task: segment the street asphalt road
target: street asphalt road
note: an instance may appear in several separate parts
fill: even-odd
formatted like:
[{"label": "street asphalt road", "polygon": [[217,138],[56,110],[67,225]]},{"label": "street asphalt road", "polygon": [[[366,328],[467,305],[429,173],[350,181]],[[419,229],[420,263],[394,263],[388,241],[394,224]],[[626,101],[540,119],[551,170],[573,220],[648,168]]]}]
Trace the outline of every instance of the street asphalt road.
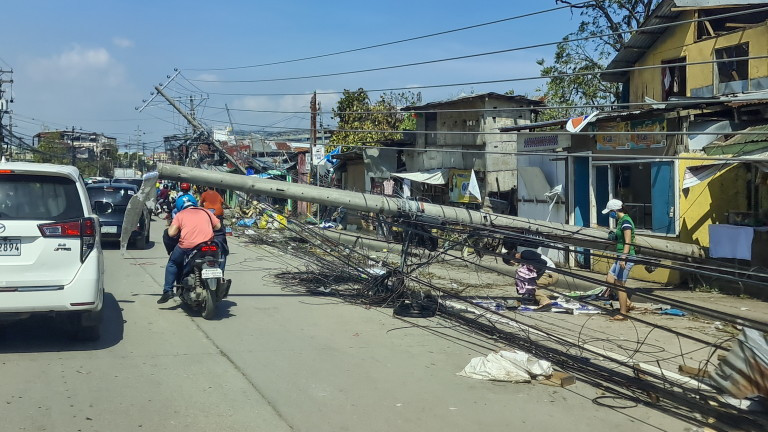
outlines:
[{"label": "street asphalt road", "polygon": [[0,340],[0,414],[2,431],[284,431],[501,431],[683,431],[688,426],[668,415],[622,400],[615,400],[616,409],[599,406],[593,400],[604,394],[583,382],[564,389],[535,384],[514,384],[473,380],[455,375],[473,358],[502,348],[467,330],[442,319],[399,320],[391,315],[391,309],[366,308],[325,297],[303,295],[282,290],[270,275],[293,268],[294,260],[280,252],[232,239],[227,276],[234,279],[230,297],[219,305],[219,319],[206,321],[196,313],[179,307],[177,300],[158,306],[166,255],[160,241],[163,222],[154,221],[151,236],[158,241],[146,250],[130,250],[122,257],[117,245],[105,245],[106,299],[102,339],[94,344],[70,341],[45,319],[34,319],[11,324]]}]

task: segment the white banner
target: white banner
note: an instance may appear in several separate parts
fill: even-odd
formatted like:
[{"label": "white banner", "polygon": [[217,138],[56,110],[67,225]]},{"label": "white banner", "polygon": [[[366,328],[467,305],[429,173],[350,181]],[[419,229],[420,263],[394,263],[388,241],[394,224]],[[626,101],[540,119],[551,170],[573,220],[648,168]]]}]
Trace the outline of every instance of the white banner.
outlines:
[{"label": "white banner", "polygon": [[313,149],[313,162],[315,165],[319,165],[323,160],[325,157],[325,147],[321,144],[316,144]]}]

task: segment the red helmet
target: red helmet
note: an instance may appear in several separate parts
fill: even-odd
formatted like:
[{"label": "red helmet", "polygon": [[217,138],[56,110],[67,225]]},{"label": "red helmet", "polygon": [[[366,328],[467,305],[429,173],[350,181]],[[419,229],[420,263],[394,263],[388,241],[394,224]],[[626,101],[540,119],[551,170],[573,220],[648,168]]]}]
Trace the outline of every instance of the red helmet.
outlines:
[{"label": "red helmet", "polygon": [[188,183],[184,182],[180,184],[180,190],[186,192],[190,191],[191,189],[191,185]]}]

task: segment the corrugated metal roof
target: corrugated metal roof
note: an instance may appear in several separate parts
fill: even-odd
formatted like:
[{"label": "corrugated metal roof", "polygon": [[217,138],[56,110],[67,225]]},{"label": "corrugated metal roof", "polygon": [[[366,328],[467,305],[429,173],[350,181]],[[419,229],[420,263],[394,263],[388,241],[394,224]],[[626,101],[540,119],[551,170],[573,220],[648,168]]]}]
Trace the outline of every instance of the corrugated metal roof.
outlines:
[{"label": "corrugated metal roof", "polygon": [[482,98],[488,98],[499,99],[509,101],[515,101],[529,105],[533,107],[546,105],[542,101],[528,98],[524,96],[516,95],[506,95],[493,92],[487,92],[487,93],[464,95],[452,99],[432,102],[420,105],[412,105],[402,108],[401,111],[413,111],[439,107],[440,106],[452,105],[469,101]]},{"label": "corrugated metal roof", "polygon": [[622,50],[613,58],[606,68],[606,72],[601,74],[601,80],[608,82],[624,82],[628,73],[627,71],[613,72],[610,70],[628,68],[633,67],[657,41],[668,28],[644,29],[646,27],[652,27],[676,21],[681,12],[672,10],[675,6],[675,1],[671,0],[662,0],[638,29],[629,39]]},{"label": "corrugated metal roof", "polygon": [[714,143],[704,146],[703,149],[707,155],[732,155],[737,156],[741,154],[745,154],[763,150],[768,148],[768,124],[746,128],[744,131],[749,132],[766,132],[762,133],[738,134],[739,131],[733,131],[736,136],[722,143]]}]

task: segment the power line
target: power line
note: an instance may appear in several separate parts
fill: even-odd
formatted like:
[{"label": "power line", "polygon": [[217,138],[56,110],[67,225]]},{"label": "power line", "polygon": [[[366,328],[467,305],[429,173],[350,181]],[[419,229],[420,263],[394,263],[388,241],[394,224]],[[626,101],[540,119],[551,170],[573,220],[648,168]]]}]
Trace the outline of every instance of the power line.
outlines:
[{"label": "power line", "polygon": [[[453,87],[472,85],[491,84],[505,83],[549,79],[597,75],[605,72],[608,70],[600,70],[596,71],[589,71],[560,74],[525,77],[469,82],[401,87],[367,90],[367,92],[385,92],[399,90],[430,89],[432,88]],[[768,55],[758,55],[724,59],[718,59],[692,62],[678,63],[674,65],[684,65],[688,66],[695,65],[713,64],[749,60],[764,59],[768,58]],[[231,96],[310,96],[312,93],[222,93],[210,92],[207,94]],[[625,72],[654,69],[660,69],[668,67],[670,65],[661,64],[659,65],[637,66],[633,67],[610,69],[611,72]],[[320,95],[327,94],[343,94],[345,91],[337,91],[319,92],[315,92]]]},{"label": "power line", "polygon": [[[637,102],[594,104],[564,105],[550,105],[522,107],[486,108],[472,108],[460,109],[406,110],[400,109],[392,111],[336,111],[336,114],[413,114],[440,113],[470,113],[474,112],[483,113],[506,112],[540,110],[563,110],[607,108],[644,107],[658,105],[672,106],[682,108],[688,105],[721,103],[750,102],[756,102],[755,97],[745,96],[738,96],[720,99],[706,98],[697,98],[675,99],[665,101],[645,102]],[[259,110],[240,108],[229,108],[230,111],[281,114],[310,114],[310,111]],[[460,98],[436,102],[434,104],[461,101]],[[209,109],[225,111],[225,107],[208,106]],[[466,95],[467,99],[473,95]]]},{"label": "power line", "polygon": [[448,34],[481,27],[538,15],[542,14],[595,2],[597,0],[590,0],[570,5],[562,6],[492,21],[424,35],[357,48],[317,55],[287,60],[253,65],[215,68],[183,68],[190,71],[221,71],[254,68],[284,64],[303,61],[338,55],[393,45]]},{"label": "power line", "polygon": [[[355,74],[409,67],[486,56],[557,45],[565,43],[572,43],[612,36],[637,32],[640,29],[631,29],[588,36],[572,39],[544,43],[487,52],[410,63],[357,70],[304,76],[247,80],[215,80],[197,79],[189,81],[217,83],[254,83],[286,81],[308,79]],[[768,11],[768,7],[711,16],[702,18],[698,18],[651,26],[643,27],[643,31],[667,28],[679,25],[739,15],[758,13],[764,11]],[[612,69],[612,71],[624,71],[621,69]],[[735,59],[727,59],[731,62]]]}]

